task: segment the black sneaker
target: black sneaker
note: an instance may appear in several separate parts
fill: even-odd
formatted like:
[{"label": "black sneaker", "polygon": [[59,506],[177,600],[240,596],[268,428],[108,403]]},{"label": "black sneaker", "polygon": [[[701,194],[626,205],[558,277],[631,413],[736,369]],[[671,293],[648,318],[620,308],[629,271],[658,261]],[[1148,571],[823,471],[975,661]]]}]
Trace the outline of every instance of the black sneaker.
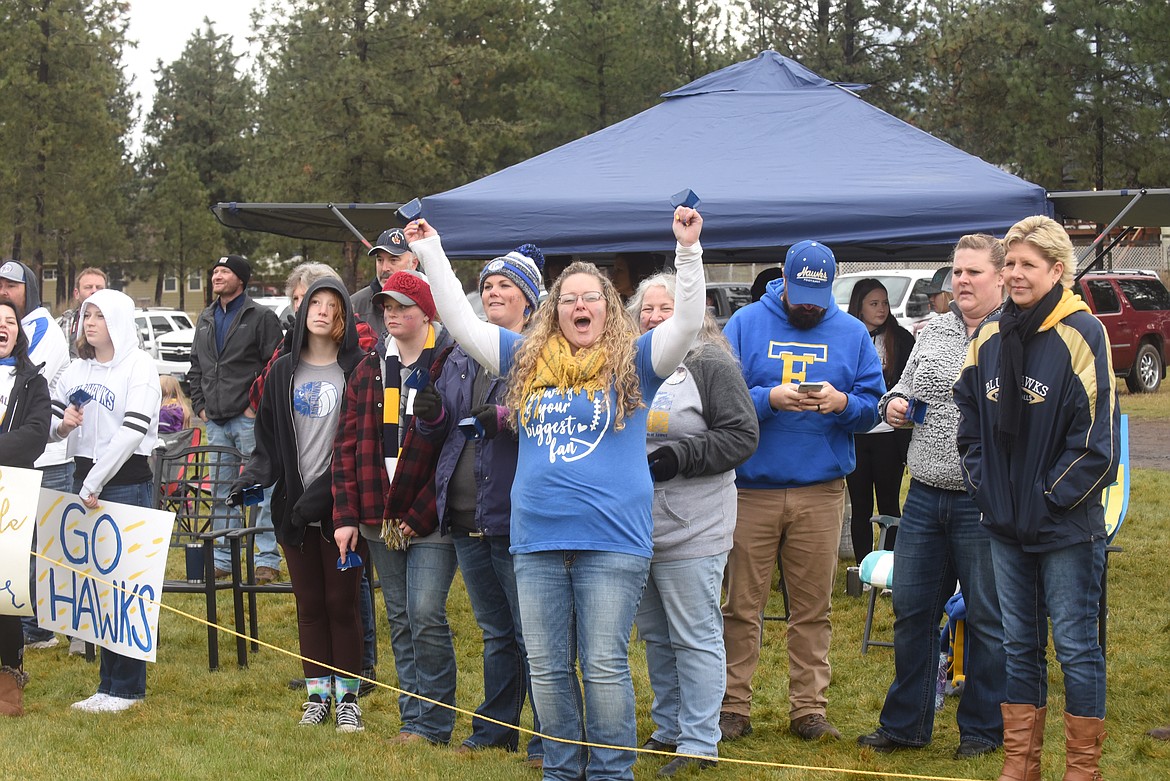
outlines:
[{"label": "black sneaker", "polygon": [[336,719],[336,731],[340,733],[359,732],[364,730],[364,724],[362,718],[362,712],[355,699],[349,699],[354,695],[348,695],[337,704],[335,713]]},{"label": "black sneaker", "polygon": [[303,725],[315,726],[323,724],[329,719],[331,702],[328,698],[323,701],[318,695],[311,695],[308,701],[303,704],[303,715],[299,723]]}]

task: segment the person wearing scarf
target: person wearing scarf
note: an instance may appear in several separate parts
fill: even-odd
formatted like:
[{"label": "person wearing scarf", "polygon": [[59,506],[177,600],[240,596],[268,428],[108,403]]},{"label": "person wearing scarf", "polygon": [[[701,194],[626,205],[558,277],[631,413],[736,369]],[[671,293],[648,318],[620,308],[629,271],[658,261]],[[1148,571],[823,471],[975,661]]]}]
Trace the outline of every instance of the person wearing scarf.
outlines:
[{"label": "person wearing scarf", "polygon": [[414,432],[415,402],[420,389],[405,382],[416,368],[429,370],[430,382],[439,376],[443,360],[452,346],[450,335],[437,323],[434,302],[426,278],[414,271],[396,271],[387,280],[372,304],[388,330],[384,357],[371,353],[358,365],[347,385],[332,460],[333,515],[335,525],[358,523],[380,581],[389,624],[399,688],[410,694],[399,695],[400,732],[392,741],[447,744],[454,727],[454,707],[457,668],[445,603],[456,569],[456,557],[450,537],[438,532],[434,476],[440,447]]},{"label": "person wearing scarf", "polygon": [[[519,439],[518,462],[511,493],[511,546],[534,701],[545,739],[544,778],[633,779],[636,736],[635,704],[627,651],[635,613],[645,585],[652,554],[653,483],[645,452],[649,401],[686,355],[703,321],[705,288],[699,237],[702,221],[696,211],[682,206],[673,213],[678,287],[675,316],[642,335],[611,282],[591,263],[574,262],[560,275],[523,335],[479,320],[466,299],[434,228],[421,219],[406,226],[406,236],[429,277],[439,314],[463,350],[488,371],[508,377],[507,402]],[[579,661],[584,687],[575,673]]]},{"label": "person wearing scarf", "polygon": [[1006,658],[1006,700],[1001,706],[1004,724],[1004,764],[1001,780],[1039,779],[1047,696],[1047,626],[1051,617],[1055,655],[1063,670],[1065,693],[1066,781],[1097,779],[1104,729],[1106,683],[1104,656],[1097,637],[1106,540],[1101,492],[1115,479],[1119,457],[1119,410],[1106,330],[1072,289],[1076,261],[1071,243],[1060,223],[1039,215],[1017,222],[1003,239],[1006,255],[1003,278],[1010,297],[998,318],[990,318],[975,334],[953,394],[961,415],[957,439],[967,487],[983,515],[983,524],[991,536],[992,560],[1002,613]]}]

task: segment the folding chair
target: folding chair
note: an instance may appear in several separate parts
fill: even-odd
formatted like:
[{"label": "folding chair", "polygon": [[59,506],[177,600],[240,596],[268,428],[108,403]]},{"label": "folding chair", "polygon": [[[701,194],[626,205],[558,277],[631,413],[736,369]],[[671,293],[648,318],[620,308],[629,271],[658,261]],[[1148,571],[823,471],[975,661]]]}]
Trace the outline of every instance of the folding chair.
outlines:
[{"label": "folding chair", "polygon": [[866,654],[870,646],[893,647],[893,641],[879,641],[871,639],[874,612],[877,599],[882,590],[893,587],[893,552],[885,549],[889,529],[897,529],[900,519],[892,516],[878,515],[872,518],[872,522],[879,527],[878,548],[865,556],[860,565],[860,577],[863,583],[868,583],[870,588],[861,649],[862,654]]},{"label": "folding chair", "polygon": [[214,546],[226,538],[230,530],[213,531],[212,519],[215,512],[214,489],[220,480],[219,467],[229,470],[225,474],[237,475],[242,459],[240,451],[229,447],[200,445],[160,455],[154,477],[155,496],[158,509],[175,513],[175,527],[172,533],[172,545],[185,545],[188,540],[197,542],[201,547],[202,580],[168,579],[163,582],[163,593],[195,593],[205,595],[208,643],[209,669],[214,670],[219,667],[217,592],[233,587],[229,580],[215,581],[213,556]]}]

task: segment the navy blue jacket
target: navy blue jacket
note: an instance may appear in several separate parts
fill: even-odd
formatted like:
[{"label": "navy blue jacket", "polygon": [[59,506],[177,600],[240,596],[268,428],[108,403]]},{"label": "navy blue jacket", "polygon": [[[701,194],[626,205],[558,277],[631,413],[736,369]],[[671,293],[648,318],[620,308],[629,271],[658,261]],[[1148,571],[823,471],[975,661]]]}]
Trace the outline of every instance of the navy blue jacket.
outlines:
[{"label": "navy blue jacket", "polygon": [[[436,470],[437,508],[442,534],[449,534],[450,524],[447,512],[447,500],[449,484],[464,447],[475,447],[475,474],[476,496],[475,524],[478,531],[490,536],[508,536],[510,531],[511,491],[517,463],[518,443],[509,432],[501,431],[495,438],[468,441],[456,425],[459,420],[469,416],[473,405],[472,394],[473,381],[481,367],[459,345],[452,350],[435,385],[443,401],[444,415],[438,423],[428,425],[416,419],[416,431],[432,441],[443,443]],[[490,381],[486,403],[502,404],[505,393],[505,381],[497,376]]]},{"label": "navy blue jacket", "polygon": [[983,515],[983,524],[992,535],[1032,553],[1050,551],[1106,536],[1101,491],[1114,481],[1119,463],[1119,410],[1106,330],[1077,296],[1066,290],[1056,309],[1024,345],[1024,401],[1018,433],[1010,454],[1000,449],[994,431],[998,413],[1000,343],[998,315],[984,322],[969,345],[968,357],[953,391],[960,414],[958,445],[966,486]]}]

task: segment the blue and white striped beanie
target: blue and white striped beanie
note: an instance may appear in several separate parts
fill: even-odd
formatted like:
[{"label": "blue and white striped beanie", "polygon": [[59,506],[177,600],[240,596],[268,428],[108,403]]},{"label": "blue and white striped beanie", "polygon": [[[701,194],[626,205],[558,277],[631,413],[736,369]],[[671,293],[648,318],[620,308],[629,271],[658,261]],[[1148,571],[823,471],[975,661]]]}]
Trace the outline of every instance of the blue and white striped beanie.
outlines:
[{"label": "blue and white striped beanie", "polygon": [[533,244],[524,244],[501,257],[497,257],[486,264],[479,277],[479,290],[482,295],[485,278],[494,275],[504,275],[518,286],[528,302],[530,309],[534,310],[539,306],[540,295],[543,288],[542,272],[545,262],[543,254],[539,248]]}]

